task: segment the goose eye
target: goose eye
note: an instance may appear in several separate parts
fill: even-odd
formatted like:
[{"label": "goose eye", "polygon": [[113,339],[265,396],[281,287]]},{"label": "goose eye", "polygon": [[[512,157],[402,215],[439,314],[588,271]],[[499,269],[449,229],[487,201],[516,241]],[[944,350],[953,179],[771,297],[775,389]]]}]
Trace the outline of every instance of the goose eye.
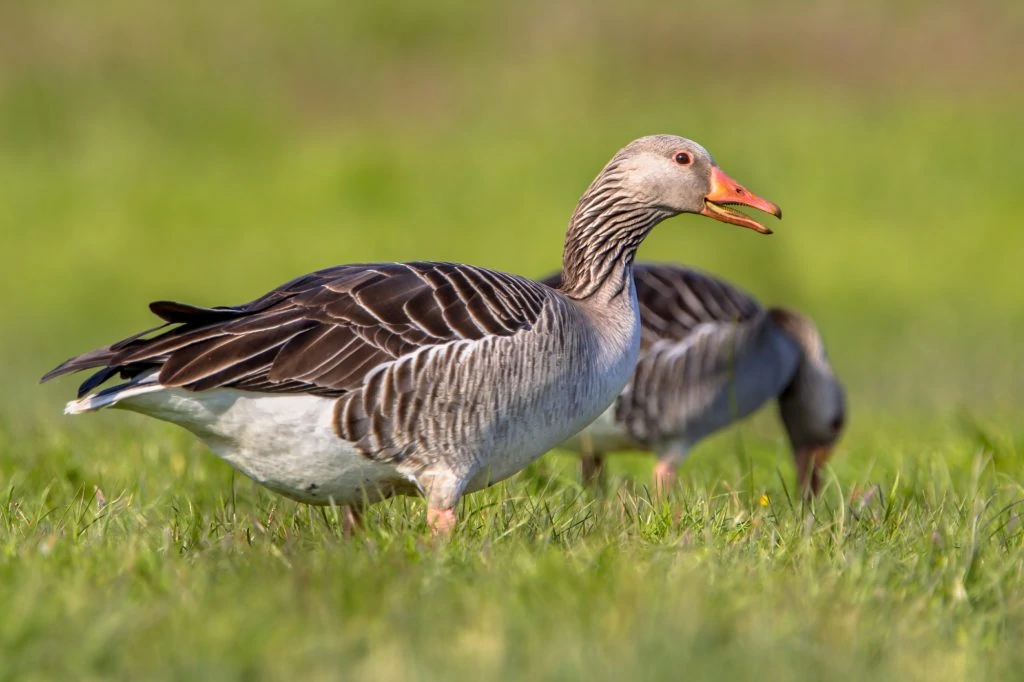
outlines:
[{"label": "goose eye", "polygon": [[674,157],[674,159],[677,164],[685,166],[690,164],[692,162],[692,158],[690,154],[685,152],[677,152]]},{"label": "goose eye", "polygon": [[829,427],[833,434],[838,434],[844,425],[844,417],[841,415],[836,417],[830,422]]}]

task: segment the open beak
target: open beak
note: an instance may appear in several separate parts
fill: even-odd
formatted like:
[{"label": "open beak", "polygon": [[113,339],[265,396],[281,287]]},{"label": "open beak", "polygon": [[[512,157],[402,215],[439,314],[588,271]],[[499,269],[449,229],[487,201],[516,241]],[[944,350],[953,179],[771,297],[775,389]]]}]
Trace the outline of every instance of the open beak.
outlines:
[{"label": "open beak", "polygon": [[820,470],[829,459],[833,449],[831,445],[824,445],[800,448],[796,452],[796,465],[799,489],[806,500],[818,495],[822,484]]},{"label": "open beak", "polygon": [[718,166],[711,166],[711,190],[704,198],[704,207],[701,214],[723,222],[729,223],[752,229],[763,234],[771,234],[773,231],[741,212],[728,208],[731,205],[740,205],[752,207],[771,214],[780,219],[782,215],[781,209],[775,204],[752,193],[727,175]]}]

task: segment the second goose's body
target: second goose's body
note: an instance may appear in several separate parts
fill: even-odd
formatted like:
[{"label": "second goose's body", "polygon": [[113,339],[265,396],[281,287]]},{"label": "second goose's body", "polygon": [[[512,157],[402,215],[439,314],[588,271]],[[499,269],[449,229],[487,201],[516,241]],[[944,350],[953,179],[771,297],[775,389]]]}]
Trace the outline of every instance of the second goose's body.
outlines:
[{"label": "second goose's body", "polygon": [[[631,267],[637,247],[656,223],[681,212],[695,212],[766,232],[761,225],[722,204],[743,203],[779,214],[777,207],[749,193],[722,173],[699,144],[673,136],[653,136],[632,142],[613,158],[579,201],[566,236],[562,285],[557,291],[525,278],[471,266],[447,263],[387,263],[338,266],[300,277],[249,303],[235,307],[204,308],[162,301],[150,308],[168,324],[65,362],[43,378],[95,367],[67,411],[77,413],[112,406],[136,411],[185,426],[235,467],[275,491],[306,503],[357,505],[399,493],[420,492],[428,498],[428,519],[437,530],[450,529],[460,495],[508,477],[598,416],[631,376],[641,341]],[[118,374],[128,381],[95,393],[90,392]]]},{"label": "second goose's body", "polygon": [[[563,444],[582,453],[585,477],[592,478],[600,471],[603,453],[631,449],[647,449],[657,453],[656,483],[660,490],[672,480],[676,468],[700,440],[753,413],[770,400],[779,399],[780,414],[794,450],[801,486],[815,492],[819,486],[819,470],[841,432],[845,417],[845,402],[842,388],[829,365],[818,330],[808,318],[785,308],[764,309],[752,297],[728,283],[692,269],[666,264],[639,264],[634,267],[642,330],[642,348],[632,377],[614,403],[592,425]],[[558,274],[543,280],[552,287],[559,284]]]}]

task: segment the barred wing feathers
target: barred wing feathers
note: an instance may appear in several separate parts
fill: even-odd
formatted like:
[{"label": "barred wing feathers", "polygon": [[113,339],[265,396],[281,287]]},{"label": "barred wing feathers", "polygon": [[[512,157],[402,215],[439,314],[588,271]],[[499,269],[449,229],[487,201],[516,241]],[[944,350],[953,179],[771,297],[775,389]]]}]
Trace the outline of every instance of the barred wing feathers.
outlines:
[{"label": "barred wing feathers", "polygon": [[170,302],[155,302],[149,308],[167,324],[66,361],[43,377],[43,381],[79,370],[101,368],[81,385],[79,397],[116,375],[129,379],[156,369],[161,385],[199,391],[225,387],[272,393],[308,393],[337,397],[360,387],[368,374],[378,367],[424,347],[493,336],[509,336],[533,326],[551,294],[546,288],[525,279],[476,267],[447,263],[414,262],[348,265],[325,269],[293,280],[249,303],[231,307],[205,308]]}]

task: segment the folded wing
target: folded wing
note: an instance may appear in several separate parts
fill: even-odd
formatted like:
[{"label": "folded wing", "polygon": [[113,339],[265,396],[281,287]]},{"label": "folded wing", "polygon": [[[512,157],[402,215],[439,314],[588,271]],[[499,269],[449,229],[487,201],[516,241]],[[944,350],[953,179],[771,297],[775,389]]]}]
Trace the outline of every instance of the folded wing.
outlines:
[{"label": "folded wing", "polygon": [[167,324],[66,361],[43,377],[43,381],[79,370],[100,368],[80,386],[80,397],[116,375],[129,379],[156,369],[160,384],[197,391],[223,387],[274,393],[308,393],[339,396],[360,386],[372,369],[423,347],[492,336],[507,336],[532,327],[550,293],[534,282],[498,272],[458,264],[418,262],[347,265],[322,270],[293,280],[249,303],[231,307],[205,308],[171,302],[155,302],[149,308]]}]

